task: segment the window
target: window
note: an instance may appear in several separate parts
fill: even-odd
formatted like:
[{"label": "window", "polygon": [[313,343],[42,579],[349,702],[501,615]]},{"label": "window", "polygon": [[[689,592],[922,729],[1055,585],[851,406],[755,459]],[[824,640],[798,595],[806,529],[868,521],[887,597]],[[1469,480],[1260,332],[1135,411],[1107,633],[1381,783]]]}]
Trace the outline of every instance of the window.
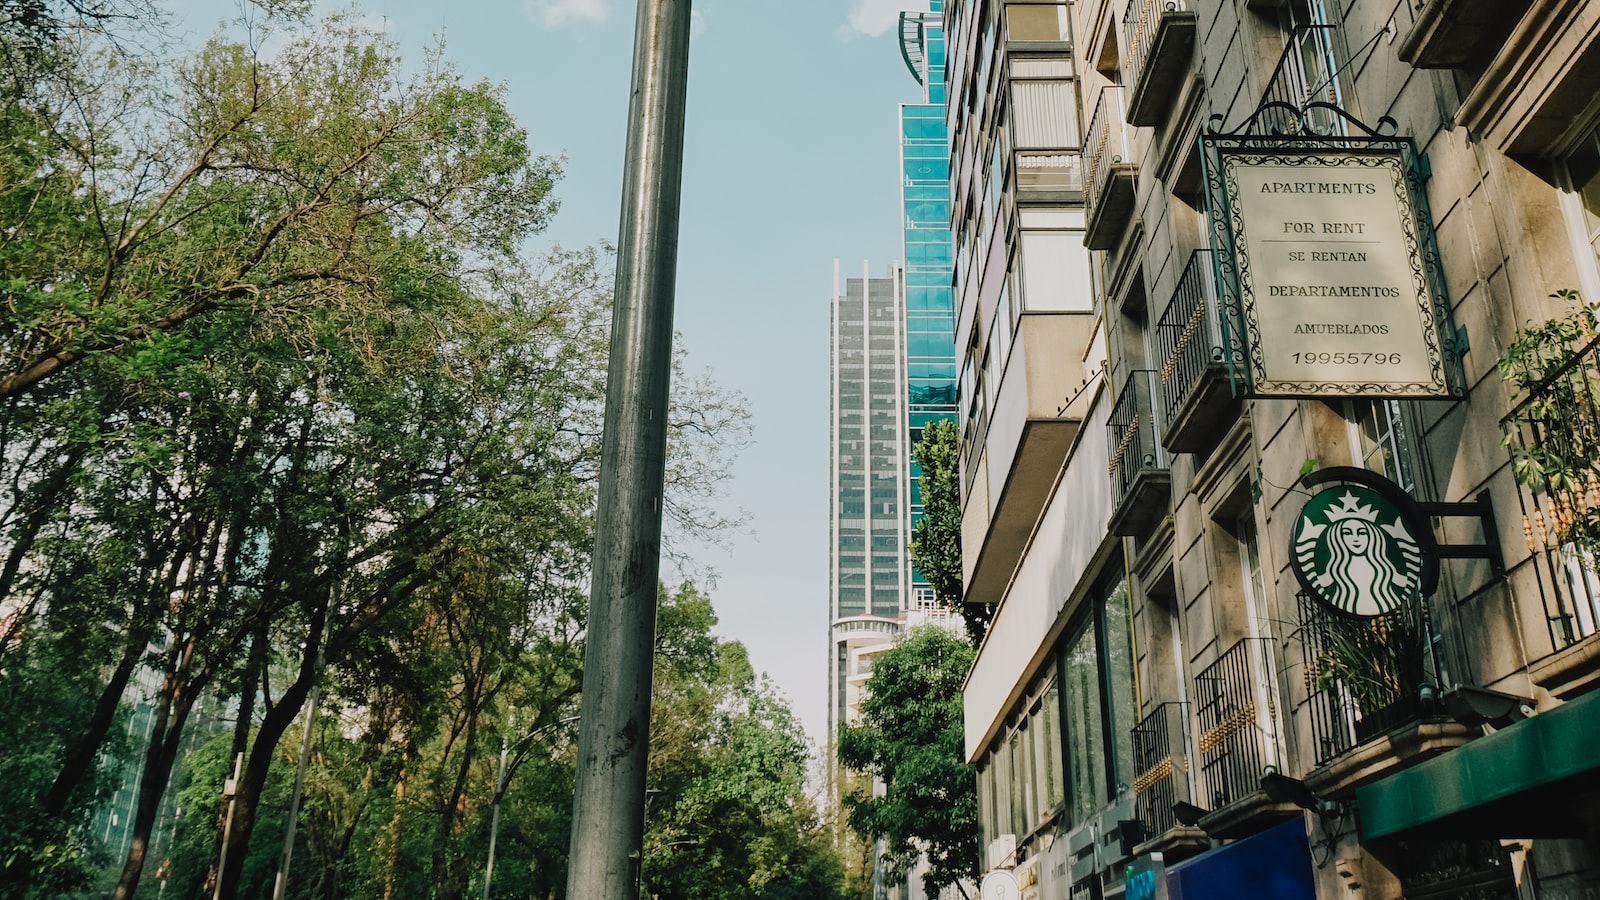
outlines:
[{"label": "window", "polygon": [[1023,308],[1029,311],[1054,311],[1087,312],[1092,310],[1093,299],[1090,252],[1083,244],[1084,214],[1081,209],[1023,209],[1020,214],[1020,245],[1019,276]]},{"label": "window", "polygon": [[1409,450],[1398,401],[1386,399],[1345,400],[1345,415],[1349,425],[1352,455],[1357,465],[1374,471],[1393,481],[1408,492],[1415,488],[1409,460]]},{"label": "window", "polygon": [[1081,824],[1105,806],[1113,797],[1129,787],[1135,775],[1131,735],[1138,718],[1138,700],[1135,694],[1131,621],[1128,585],[1120,569],[1097,585],[1077,623],[1069,630],[1059,658],[1062,710],[1062,743],[1065,757],[1066,815],[1070,826]]},{"label": "window", "polygon": [[1574,150],[1564,158],[1566,179],[1570,193],[1566,196],[1564,205],[1577,252],[1581,285],[1589,299],[1600,297],[1600,129],[1596,129],[1583,136]]}]

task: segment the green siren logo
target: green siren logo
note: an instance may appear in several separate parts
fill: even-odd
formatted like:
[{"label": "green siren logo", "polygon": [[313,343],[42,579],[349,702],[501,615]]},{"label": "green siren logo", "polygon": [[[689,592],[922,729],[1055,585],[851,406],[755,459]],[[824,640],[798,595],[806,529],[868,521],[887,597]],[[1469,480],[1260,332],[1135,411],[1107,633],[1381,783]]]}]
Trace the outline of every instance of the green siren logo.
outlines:
[{"label": "green siren logo", "polygon": [[1293,562],[1300,582],[1324,603],[1346,614],[1373,616],[1388,612],[1419,593],[1422,584],[1423,552],[1402,511],[1384,495],[1364,486],[1346,484],[1329,487],[1314,495],[1302,509],[1296,527]]}]

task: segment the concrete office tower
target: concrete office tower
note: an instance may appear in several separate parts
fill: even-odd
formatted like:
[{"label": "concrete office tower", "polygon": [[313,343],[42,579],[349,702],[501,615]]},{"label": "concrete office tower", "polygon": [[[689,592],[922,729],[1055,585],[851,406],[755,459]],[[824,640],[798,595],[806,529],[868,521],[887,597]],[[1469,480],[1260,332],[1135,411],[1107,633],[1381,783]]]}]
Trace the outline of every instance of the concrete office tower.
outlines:
[{"label": "concrete office tower", "polygon": [[961,388],[965,596],[999,606],[964,689],[966,751],[977,772],[986,867],[1030,897],[1545,898],[1582,896],[1600,884],[1600,479],[1600,346],[1593,309],[1600,293],[1600,4],[1583,0],[946,0]]},{"label": "concrete office tower", "polygon": [[830,650],[827,761],[831,794],[837,795],[835,746],[839,724],[852,721],[865,679],[870,675],[872,654],[886,648],[902,630],[909,588],[908,517],[905,510],[907,441],[902,269],[894,265],[887,277],[871,277],[864,262],[860,277],[843,277],[836,260],[832,303],[830,575]]}]

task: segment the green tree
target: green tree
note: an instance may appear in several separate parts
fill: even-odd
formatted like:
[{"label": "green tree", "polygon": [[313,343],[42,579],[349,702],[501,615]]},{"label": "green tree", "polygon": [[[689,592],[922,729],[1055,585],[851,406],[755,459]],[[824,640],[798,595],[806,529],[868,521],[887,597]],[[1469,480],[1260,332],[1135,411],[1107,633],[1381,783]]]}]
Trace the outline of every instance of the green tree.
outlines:
[{"label": "green tree", "polygon": [[928,580],[938,601],[947,608],[961,613],[969,636],[975,645],[981,642],[994,613],[993,604],[970,604],[964,602],[964,574],[962,557],[959,452],[959,432],[954,420],[940,419],[927,424],[913,451],[914,458],[921,470],[920,493],[923,505],[923,516],[915,526],[909,550],[912,561]]},{"label": "green tree", "polygon": [[867,842],[879,837],[887,844],[883,859],[891,877],[905,878],[924,855],[930,867],[923,880],[930,897],[945,885],[955,885],[965,894],[963,879],[974,882],[978,874],[979,844],[975,771],[964,760],[961,687],[976,654],[968,642],[935,625],[914,629],[876,658],[861,706],[861,724],[841,726],[838,757],[843,766],[875,776],[885,787],[884,795],[846,797],[850,827]]}]

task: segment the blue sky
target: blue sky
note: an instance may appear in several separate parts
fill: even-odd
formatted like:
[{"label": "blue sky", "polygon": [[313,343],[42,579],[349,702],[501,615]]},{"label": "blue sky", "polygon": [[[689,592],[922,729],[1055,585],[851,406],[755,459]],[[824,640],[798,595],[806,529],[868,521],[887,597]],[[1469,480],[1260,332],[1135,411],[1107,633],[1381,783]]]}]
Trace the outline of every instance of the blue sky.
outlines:
[{"label": "blue sky", "polygon": [[[692,369],[710,368],[720,382],[747,395],[755,438],[732,474],[727,506],[749,512],[749,526],[728,551],[706,550],[704,560],[721,574],[713,594],[722,636],[746,643],[756,668],[768,672],[790,699],[814,741],[820,742],[826,718],[829,302],[834,258],[852,275],[869,259],[876,275],[899,255],[897,103],[920,101],[920,89],[902,63],[893,27],[896,11],[914,0],[699,0],[694,7],[676,315]],[[528,130],[535,152],[567,156],[559,214],[541,242],[577,246],[617,240],[635,5],[627,0],[360,0],[344,9],[388,33],[411,59],[443,34],[446,57],[467,76],[506,83],[510,107]],[[202,34],[237,11],[231,0],[175,2],[187,28]]]}]

